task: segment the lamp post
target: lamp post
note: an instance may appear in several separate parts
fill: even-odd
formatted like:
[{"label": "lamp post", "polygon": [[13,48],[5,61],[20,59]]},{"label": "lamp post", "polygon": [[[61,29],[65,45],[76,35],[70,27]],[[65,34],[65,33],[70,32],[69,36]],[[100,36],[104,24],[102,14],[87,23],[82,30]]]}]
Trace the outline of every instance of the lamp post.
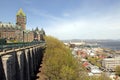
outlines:
[{"label": "lamp post", "polygon": [[28,42],[29,41],[28,38],[29,31],[26,31],[26,41]]},{"label": "lamp post", "polygon": [[23,31],[23,44],[24,42],[24,29]]},{"label": "lamp post", "polygon": [[27,33],[27,43],[28,41],[28,31]]}]

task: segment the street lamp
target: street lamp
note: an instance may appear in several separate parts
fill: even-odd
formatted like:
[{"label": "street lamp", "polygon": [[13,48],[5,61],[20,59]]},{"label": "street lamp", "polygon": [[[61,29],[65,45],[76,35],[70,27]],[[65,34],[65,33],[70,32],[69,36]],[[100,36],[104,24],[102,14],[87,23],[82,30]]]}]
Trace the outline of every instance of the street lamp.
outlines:
[{"label": "street lamp", "polygon": [[29,31],[26,31],[26,37],[27,41],[26,39],[27,43],[29,41],[28,38]]},{"label": "street lamp", "polygon": [[24,29],[23,31],[23,44],[24,42]]},{"label": "street lamp", "polygon": [[28,31],[27,33],[27,43],[28,41]]}]

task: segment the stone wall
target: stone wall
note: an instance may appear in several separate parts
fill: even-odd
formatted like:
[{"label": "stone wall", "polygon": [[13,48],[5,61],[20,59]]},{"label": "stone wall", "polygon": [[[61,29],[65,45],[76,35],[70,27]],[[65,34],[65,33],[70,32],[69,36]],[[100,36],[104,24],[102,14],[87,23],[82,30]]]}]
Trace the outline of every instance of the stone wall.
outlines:
[{"label": "stone wall", "polygon": [[44,47],[42,46],[36,45],[38,46],[32,46],[18,49],[6,51],[7,52],[0,52],[0,80],[32,80],[32,79],[35,75],[36,70],[37,72],[37,67],[40,65],[44,51]]}]

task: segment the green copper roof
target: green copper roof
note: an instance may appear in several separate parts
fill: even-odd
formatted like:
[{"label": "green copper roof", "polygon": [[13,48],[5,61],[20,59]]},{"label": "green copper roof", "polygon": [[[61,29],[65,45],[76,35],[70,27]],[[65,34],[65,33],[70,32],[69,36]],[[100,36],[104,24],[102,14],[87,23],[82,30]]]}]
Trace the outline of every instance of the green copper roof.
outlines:
[{"label": "green copper roof", "polygon": [[26,16],[22,9],[23,8],[20,8],[16,15],[19,16]]}]

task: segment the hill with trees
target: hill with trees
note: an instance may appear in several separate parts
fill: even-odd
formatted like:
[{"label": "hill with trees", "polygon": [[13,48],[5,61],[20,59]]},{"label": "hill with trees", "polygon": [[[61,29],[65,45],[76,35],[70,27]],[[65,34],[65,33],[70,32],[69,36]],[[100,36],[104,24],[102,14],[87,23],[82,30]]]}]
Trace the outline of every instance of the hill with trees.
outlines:
[{"label": "hill with trees", "polygon": [[88,76],[86,70],[82,65],[80,62],[80,61],[73,57],[72,53],[71,55],[71,50],[63,44],[64,43],[55,38],[50,36],[46,36],[45,38],[47,47],[45,52],[44,55],[42,63],[42,66],[40,70],[41,71],[39,75],[38,73],[39,79],[40,80],[111,80],[106,76],[104,74],[98,77],[99,76],[94,76],[90,77]]},{"label": "hill with trees", "polygon": [[44,74],[45,77],[43,78],[46,78],[48,80],[79,80],[79,66],[77,60],[75,60],[75,59],[72,55],[70,49],[65,46],[64,45],[62,42],[57,39],[50,36],[48,36],[45,38],[47,46],[44,56],[43,60],[42,64],[43,62],[42,66],[41,73]]}]

